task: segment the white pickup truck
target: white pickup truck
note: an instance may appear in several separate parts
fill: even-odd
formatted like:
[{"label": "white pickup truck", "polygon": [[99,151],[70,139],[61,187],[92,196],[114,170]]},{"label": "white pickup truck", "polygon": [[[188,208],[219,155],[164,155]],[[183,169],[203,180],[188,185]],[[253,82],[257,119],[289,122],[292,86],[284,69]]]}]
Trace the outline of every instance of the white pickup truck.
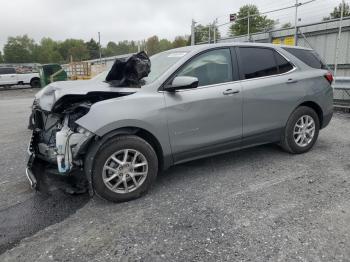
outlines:
[{"label": "white pickup truck", "polygon": [[33,87],[40,87],[40,78],[38,73],[32,73],[20,74],[16,72],[15,68],[11,67],[0,67],[0,86],[24,85],[29,84]]}]

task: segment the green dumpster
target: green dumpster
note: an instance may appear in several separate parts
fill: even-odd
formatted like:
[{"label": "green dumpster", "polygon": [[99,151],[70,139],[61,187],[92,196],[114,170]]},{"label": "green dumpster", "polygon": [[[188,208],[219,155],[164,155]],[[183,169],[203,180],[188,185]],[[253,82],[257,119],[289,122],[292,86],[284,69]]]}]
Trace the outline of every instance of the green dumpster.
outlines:
[{"label": "green dumpster", "polygon": [[41,87],[44,87],[52,82],[61,81],[66,81],[68,77],[67,78],[67,74],[59,64],[44,64],[39,67],[39,71],[41,83]]}]

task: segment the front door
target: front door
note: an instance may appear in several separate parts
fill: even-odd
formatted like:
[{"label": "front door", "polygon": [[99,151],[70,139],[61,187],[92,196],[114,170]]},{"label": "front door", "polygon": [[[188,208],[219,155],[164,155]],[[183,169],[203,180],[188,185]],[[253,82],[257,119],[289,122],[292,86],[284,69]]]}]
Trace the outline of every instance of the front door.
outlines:
[{"label": "front door", "polygon": [[223,48],[207,51],[197,56],[182,67],[176,76],[190,76],[197,77],[199,81],[199,87],[185,90],[179,90],[174,93],[164,92],[165,100],[167,108],[167,114],[169,134],[175,163],[197,158],[220,152],[228,151],[235,147],[239,147],[242,134],[242,95],[241,84],[238,80],[238,76],[235,56],[231,56],[231,50],[228,48]]}]

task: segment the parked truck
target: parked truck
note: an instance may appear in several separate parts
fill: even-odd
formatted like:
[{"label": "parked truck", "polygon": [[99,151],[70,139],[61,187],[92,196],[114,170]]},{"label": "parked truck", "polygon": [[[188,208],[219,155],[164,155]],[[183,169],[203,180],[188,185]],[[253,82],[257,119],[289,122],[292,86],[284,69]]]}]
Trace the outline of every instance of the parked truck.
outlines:
[{"label": "parked truck", "polygon": [[6,86],[21,85],[25,85],[29,84],[32,88],[41,87],[39,73],[17,73],[15,68],[13,67],[0,67],[0,86]]}]

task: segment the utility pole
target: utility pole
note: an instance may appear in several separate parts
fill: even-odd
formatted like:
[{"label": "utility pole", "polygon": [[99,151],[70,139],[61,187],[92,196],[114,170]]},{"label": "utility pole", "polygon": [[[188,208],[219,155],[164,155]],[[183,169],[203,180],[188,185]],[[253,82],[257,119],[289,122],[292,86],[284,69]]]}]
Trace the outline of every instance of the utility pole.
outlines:
[{"label": "utility pole", "polygon": [[213,23],[213,42],[216,43],[217,41],[216,29],[217,29],[216,25],[217,23],[217,19],[215,19]]},{"label": "utility pole", "polygon": [[191,30],[191,44],[192,46],[195,45],[195,26],[196,22],[192,19]]},{"label": "utility pole", "polygon": [[[342,28],[342,24],[344,13],[345,2],[346,1],[342,0],[341,15],[339,22],[339,27],[337,40],[336,45],[335,54],[334,71],[334,76],[336,77],[337,73],[338,60],[339,50],[339,43],[341,39]],[[336,78],[334,80],[334,85],[336,81]]]},{"label": "utility pole", "polygon": [[248,38],[248,42],[250,42],[250,11],[248,8],[248,15],[247,19],[248,21],[247,32]]},{"label": "utility pole", "polygon": [[208,42],[210,45],[211,37],[210,32],[211,28],[211,24],[209,24],[208,27]]},{"label": "utility pole", "polygon": [[295,26],[294,41],[296,47],[297,45],[298,26],[297,28],[298,21],[298,8],[300,4],[299,4],[298,0],[296,0],[295,9]]},{"label": "utility pole", "polygon": [[102,59],[101,48],[101,44],[100,39],[101,41],[100,36],[100,32],[98,32],[98,36],[99,46],[99,54],[100,64],[102,64]]}]

